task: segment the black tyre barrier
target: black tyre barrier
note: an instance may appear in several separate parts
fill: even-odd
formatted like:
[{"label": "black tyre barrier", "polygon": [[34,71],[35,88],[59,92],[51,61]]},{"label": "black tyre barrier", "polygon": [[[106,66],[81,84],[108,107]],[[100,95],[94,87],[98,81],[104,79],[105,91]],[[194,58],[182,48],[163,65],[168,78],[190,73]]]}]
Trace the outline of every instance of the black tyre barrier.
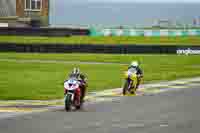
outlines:
[{"label": "black tyre barrier", "polygon": [[20,28],[10,27],[0,27],[0,35],[8,35],[25,36],[70,36],[75,35],[84,36],[88,36],[90,33],[89,29],[80,29],[76,28],[78,29],[66,28],[41,28],[25,27],[21,28],[20,26]]},{"label": "black tyre barrier", "polygon": [[174,45],[172,46],[166,45],[119,45],[120,44],[112,45],[105,44],[99,45],[101,44],[96,45],[92,44],[66,44],[68,45],[62,44],[19,44],[7,43],[3,43],[5,44],[0,44],[0,52],[28,52],[47,53],[103,53],[122,54],[133,54],[135,53],[140,54],[138,53],[147,54],[196,54],[200,54],[200,46],[192,46],[190,45],[186,46]]}]

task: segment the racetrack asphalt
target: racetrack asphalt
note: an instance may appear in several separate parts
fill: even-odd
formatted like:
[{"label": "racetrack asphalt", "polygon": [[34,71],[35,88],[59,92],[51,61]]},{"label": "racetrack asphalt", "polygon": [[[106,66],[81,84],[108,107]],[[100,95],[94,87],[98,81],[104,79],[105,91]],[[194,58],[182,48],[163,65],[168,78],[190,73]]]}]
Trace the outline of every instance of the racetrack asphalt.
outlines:
[{"label": "racetrack asphalt", "polygon": [[72,133],[125,133],[162,133],[199,133],[200,114],[199,116],[200,108],[199,104],[200,98],[200,86],[194,85],[194,86],[182,89],[175,91],[169,91],[152,95],[142,96],[128,96],[120,97],[116,96],[112,100],[106,101],[98,102],[94,104],[86,104],[81,111],[71,112],[65,112],[63,108],[50,111],[46,112],[41,112],[29,114],[26,114],[14,117],[10,117],[2,119],[0,117],[0,133]]}]

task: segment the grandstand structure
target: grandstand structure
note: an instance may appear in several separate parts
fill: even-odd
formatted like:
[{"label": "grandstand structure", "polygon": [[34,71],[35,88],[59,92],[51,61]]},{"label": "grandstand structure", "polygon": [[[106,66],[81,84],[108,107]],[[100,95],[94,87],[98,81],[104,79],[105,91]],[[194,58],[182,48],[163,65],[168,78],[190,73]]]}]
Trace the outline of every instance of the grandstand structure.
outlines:
[{"label": "grandstand structure", "polygon": [[49,0],[0,0],[0,28],[2,25],[5,26],[15,27],[22,26],[48,26],[49,22]]}]

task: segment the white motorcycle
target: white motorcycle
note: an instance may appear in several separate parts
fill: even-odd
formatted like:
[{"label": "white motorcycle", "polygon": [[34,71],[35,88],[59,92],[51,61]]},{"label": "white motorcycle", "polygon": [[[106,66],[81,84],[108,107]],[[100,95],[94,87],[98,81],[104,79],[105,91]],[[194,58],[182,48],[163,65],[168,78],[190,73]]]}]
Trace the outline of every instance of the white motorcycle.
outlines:
[{"label": "white motorcycle", "polygon": [[76,79],[72,78],[68,80],[64,83],[65,98],[64,96],[65,111],[66,109],[66,111],[70,111],[73,105],[76,109],[80,109],[82,104],[81,103],[81,90],[79,84],[80,86],[80,82]]}]

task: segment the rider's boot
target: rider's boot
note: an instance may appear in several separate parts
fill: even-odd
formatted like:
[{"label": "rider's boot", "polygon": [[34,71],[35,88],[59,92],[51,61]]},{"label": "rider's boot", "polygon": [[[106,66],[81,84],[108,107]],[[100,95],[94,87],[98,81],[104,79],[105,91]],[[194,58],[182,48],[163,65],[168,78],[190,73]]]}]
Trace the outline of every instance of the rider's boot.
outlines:
[{"label": "rider's boot", "polygon": [[81,87],[81,91],[82,89],[81,94],[81,103],[84,103],[85,91],[85,87],[83,87],[85,86]]}]

